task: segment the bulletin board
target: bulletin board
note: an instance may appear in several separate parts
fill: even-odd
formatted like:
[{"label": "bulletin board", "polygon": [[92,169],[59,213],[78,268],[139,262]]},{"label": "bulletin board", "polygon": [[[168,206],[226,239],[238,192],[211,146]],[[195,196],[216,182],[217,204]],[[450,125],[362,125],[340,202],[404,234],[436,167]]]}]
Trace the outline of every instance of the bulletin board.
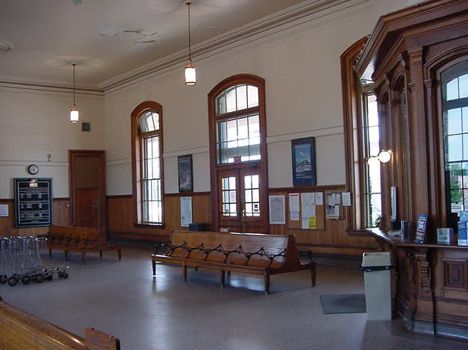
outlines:
[{"label": "bulletin board", "polygon": [[[290,193],[288,196],[288,203],[287,224],[289,229],[296,229],[319,230],[325,230],[325,213],[324,198],[325,194],[321,192],[302,192],[300,193]],[[315,197],[315,227],[304,227],[305,222],[302,220],[306,220],[310,223],[309,219],[304,217],[304,209],[303,205],[308,203],[304,203],[304,200],[309,200],[308,206],[311,206],[310,200],[311,198],[313,202],[313,197]],[[299,220],[291,220],[290,205],[289,199],[291,195],[295,195],[298,194],[299,207],[298,216]],[[321,196],[321,201],[317,200]]]},{"label": "bulletin board", "polygon": [[15,213],[16,227],[39,227],[50,226],[52,223],[52,179],[48,178],[39,178],[35,179],[29,178],[14,178],[15,200]]}]

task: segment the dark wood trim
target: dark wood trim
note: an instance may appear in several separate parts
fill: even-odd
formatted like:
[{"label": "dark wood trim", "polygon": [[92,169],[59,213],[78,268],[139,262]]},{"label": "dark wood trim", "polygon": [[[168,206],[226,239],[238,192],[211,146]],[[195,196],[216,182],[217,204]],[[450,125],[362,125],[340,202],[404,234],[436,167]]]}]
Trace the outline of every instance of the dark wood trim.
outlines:
[{"label": "dark wood trim", "polygon": [[453,16],[455,14],[459,14],[467,11],[466,0],[438,0],[436,1],[427,1],[380,17],[362,55],[358,60],[356,65],[359,76],[363,76],[367,69],[369,73],[365,75],[370,77],[373,72],[374,68],[379,64],[384,53],[389,53],[388,49],[391,45],[387,42],[394,40],[398,40],[401,31],[417,24],[420,26],[427,23],[433,24],[445,17]]},{"label": "dark wood trim", "polygon": [[[346,181],[346,190],[352,193],[353,202],[351,207],[344,209],[346,212],[346,230],[359,229],[363,227],[363,219],[365,211],[365,204],[362,199],[362,195],[365,191],[364,185],[364,173],[362,170],[364,166],[363,151],[362,147],[363,143],[361,129],[362,131],[362,92],[358,77],[355,72],[355,63],[357,58],[361,53],[369,37],[363,37],[348,48],[340,57],[343,101],[343,114],[345,145]],[[355,165],[355,155],[357,155],[359,165]]]},{"label": "dark wood trim", "polygon": [[118,198],[126,199],[131,198],[134,196],[130,194],[128,195],[107,195],[106,198],[109,199],[120,199]]},{"label": "dark wood trim", "polygon": [[149,224],[133,223],[133,226],[136,228],[142,228],[159,229],[165,229],[165,224]]},{"label": "dark wood trim", "polygon": [[322,185],[312,186],[284,187],[272,188],[268,188],[268,192],[271,193],[275,193],[284,192],[288,193],[305,192],[314,192],[327,191],[340,190],[344,193],[346,186],[345,184],[338,184],[336,185]]},{"label": "dark wood trim", "polygon": [[163,242],[168,241],[169,235],[157,234],[132,233],[112,231],[108,233],[118,239],[137,240],[150,241]]},{"label": "dark wood trim", "polygon": [[[167,193],[163,194],[163,197],[177,197],[192,196],[196,196],[211,195],[211,191],[196,191],[198,192],[193,192],[173,193]],[[121,198],[124,199],[133,198],[133,195],[129,194],[127,195],[107,195],[106,197],[109,199],[117,199]]]},{"label": "dark wood trim", "polygon": [[[53,197],[52,200],[55,201],[63,201],[70,200],[70,198],[68,197]],[[14,202],[14,198],[0,198],[0,202]]]},{"label": "dark wood trim", "polygon": [[198,191],[196,192],[191,192],[173,193],[167,193],[163,195],[166,197],[181,197],[194,196],[198,196],[211,195],[211,191]]},{"label": "dark wood trim", "polygon": [[[163,150],[164,141],[163,140],[163,111],[162,107],[159,103],[152,101],[144,101],[137,106],[131,113],[131,130],[132,180],[134,222],[140,222],[142,208],[139,208],[139,197],[141,197],[141,186],[137,185],[141,182],[142,165],[141,158],[141,139],[138,121],[140,116],[144,113],[150,111],[156,111],[159,115],[159,133],[158,133],[160,140],[160,171],[162,200],[162,224],[164,225],[165,220],[164,203],[164,173]],[[137,166],[137,158],[138,160],[139,166]]]},{"label": "dark wood trim", "polygon": [[106,191],[106,174],[105,172],[106,168],[105,151],[101,150],[69,150],[68,154],[69,158],[69,178],[70,210],[70,224],[74,226],[76,219],[76,215],[75,211],[76,207],[74,204],[75,192],[75,178],[73,170],[74,158],[77,157],[95,157],[99,159],[99,165],[98,172],[99,180],[98,191],[99,195],[98,216],[98,221],[97,225],[99,229],[105,232],[107,228],[107,214]]},{"label": "dark wood trim", "polygon": [[[211,182],[212,223],[213,230],[219,230],[219,205],[218,200],[219,196],[218,171],[229,169],[251,168],[254,167],[259,169],[261,181],[261,188],[268,189],[268,162],[266,138],[267,130],[266,115],[265,81],[263,78],[249,74],[238,74],[225,79],[215,86],[208,94],[208,113],[209,129]],[[253,110],[258,110],[260,127],[260,149],[262,157],[260,161],[250,162],[245,162],[240,164],[226,165],[217,165],[216,135],[216,98],[221,92],[230,87],[239,84],[245,84],[257,86],[259,95],[259,108],[243,110],[242,112]],[[260,191],[260,204],[262,209],[261,220],[261,224],[266,233],[269,226],[268,219],[268,198],[267,191]],[[228,116],[233,113],[225,114]],[[236,111],[233,115],[237,115]]]}]

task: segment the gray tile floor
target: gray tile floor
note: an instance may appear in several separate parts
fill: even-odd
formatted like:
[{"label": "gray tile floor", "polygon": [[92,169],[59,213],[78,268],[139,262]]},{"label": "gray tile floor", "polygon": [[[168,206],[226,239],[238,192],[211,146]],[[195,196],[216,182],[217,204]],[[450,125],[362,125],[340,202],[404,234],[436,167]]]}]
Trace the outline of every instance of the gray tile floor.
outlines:
[{"label": "gray tile floor", "polygon": [[[323,315],[321,309],[319,294],[358,293],[363,291],[362,275],[356,267],[318,266],[317,287],[311,289],[308,271],[272,276],[271,296],[264,296],[262,279],[233,274],[230,286],[222,290],[218,284],[218,273],[203,271],[189,271],[189,282],[182,282],[180,268],[158,265],[158,277],[153,280],[148,248],[124,248],[122,262],[117,261],[113,253],[105,253],[103,261],[97,256],[89,255],[86,265],[80,264],[78,255],[71,255],[69,279],[12,287],[0,285],[0,294],[5,301],[82,336],[85,327],[94,327],[120,338],[123,350],[165,349],[171,350],[186,349],[246,349],[250,350],[277,349],[379,349],[432,349],[436,350],[468,349],[468,343],[408,333],[399,320],[388,322],[366,321],[366,314]],[[45,265],[63,264],[62,254],[55,253],[52,262],[44,255]]]}]

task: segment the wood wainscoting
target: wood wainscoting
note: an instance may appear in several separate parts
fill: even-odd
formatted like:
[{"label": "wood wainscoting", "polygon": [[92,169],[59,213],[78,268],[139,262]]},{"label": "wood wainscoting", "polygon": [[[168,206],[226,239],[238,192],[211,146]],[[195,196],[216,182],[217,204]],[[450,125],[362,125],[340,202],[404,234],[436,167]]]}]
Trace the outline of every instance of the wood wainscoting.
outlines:
[{"label": "wood wainscoting", "polygon": [[[0,199],[0,204],[9,204],[9,217],[0,217],[0,236],[13,235],[20,235],[24,236],[29,235],[47,234],[49,227],[17,228],[15,226],[15,216],[14,199]],[[63,226],[70,226],[70,202],[69,198],[53,198],[53,205],[52,220],[54,225]]]},{"label": "wood wainscoting", "polygon": [[[108,232],[118,238],[154,241],[167,240],[172,231],[180,229],[180,197],[188,196],[192,197],[193,222],[213,224],[212,219],[211,192],[193,192],[195,193],[165,194],[164,199],[165,225],[162,227],[134,224],[132,195],[107,196],[108,210]],[[349,255],[360,255],[365,251],[376,250],[378,247],[373,238],[365,237],[350,237],[345,230],[345,224],[348,211],[342,209],[342,216],[337,220],[326,220],[323,212],[323,226],[316,230],[292,228],[287,225],[269,225],[269,231],[273,234],[295,234],[297,242],[304,250],[311,250],[315,253]],[[328,192],[344,192],[344,185],[335,185],[333,186],[319,186],[299,188],[295,187],[269,189],[269,195],[285,195],[286,203],[286,215],[288,215],[288,193],[323,192],[325,197]]]},{"label": "wood wainscoting", "polygon": [[192,197],[192,218],[193,222],[202,223],[211,223],[211,192],[194,192],[190,193],[164,194],[164,205],[165,221],[164,226],[160,227],[156,226],[135,224],[132,195],[107,196],[107,201],[108,215],[107,220],[109,233],[120,238],[129,239],[134,239],[154,241],[167,240],[171,232],[182,228],[180,225],[180,197],[184,197],[188,196]]},{"label": "wood wainscoting", "polygon": [[[341,207],[341,215],[339,219],[326,219],[325,211],[317,212],[318,217],[316,222],[321,222],[318,229],[310,229],[292,228],[288,223],[284,225],[270,225],[270,233],[275,234],[295,234],[297,243],[301,250],[310,250],[315,253],[322,254],[355,255],[354,256],[362,255],[363,252],[368,251],[377,250],[378,247],[374,239],[367,237],[360,237],[347,235],[346,228],[347,216],[351,214],[347,207]],[[273,188],[268,190],[270,195],[285,195],[286,217],[289,217],[289,207],[288,194],[293,193],[322,192],[324,196],[324,209],[326,202],[326,194],[336,192],[340,193],[345,191],[345,185],[331,185],[329,186],[295,187],[279,188]]]}]

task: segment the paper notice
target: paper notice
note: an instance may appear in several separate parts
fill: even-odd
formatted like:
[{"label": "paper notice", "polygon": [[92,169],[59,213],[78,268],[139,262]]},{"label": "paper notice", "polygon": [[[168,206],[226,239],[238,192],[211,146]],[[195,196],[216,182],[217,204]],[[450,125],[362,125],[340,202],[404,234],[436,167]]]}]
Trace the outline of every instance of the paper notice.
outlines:
[{"label": "paper notice", "polygon": [[300,219],[299,212],[300,214],[299,197],[299,193],[292,193],[290,194],[289,195],[289,210],[290,220],[293,221],[297,221]]},{"label": "paper notice", "polygon": [[285,224],[285,196],[283,195],[270,195],[269,198],[269,214],[270,224]]},{"label": "paper notice", "polygon": [[181,227],[188,227],[192,222],[192,197],[180,197],[180,209]]},{"label": "paper notice", "polygon": [[345,206],[351,206],[351,193],[349,192],[342,192],[342,205]]},{"label": "paper notice", "polygon": [[323,193],[321,192],[316,192],[315,195],[315,204],[318,205],[323,205],[324,201],[323,197]]},{"label": "paper notice", "polygon": [[302,228],[305,229],[309,229],[309,218],[311,217],[315,217],[316,215],[316,200],[315,193],[302,193],[301,195],[302,211]]},{"label": "paper notice", "polygon": [[316,216],[311,216],[309,217],[308,228],[311,229],[316,229],[317,227],[317,220]]}]

